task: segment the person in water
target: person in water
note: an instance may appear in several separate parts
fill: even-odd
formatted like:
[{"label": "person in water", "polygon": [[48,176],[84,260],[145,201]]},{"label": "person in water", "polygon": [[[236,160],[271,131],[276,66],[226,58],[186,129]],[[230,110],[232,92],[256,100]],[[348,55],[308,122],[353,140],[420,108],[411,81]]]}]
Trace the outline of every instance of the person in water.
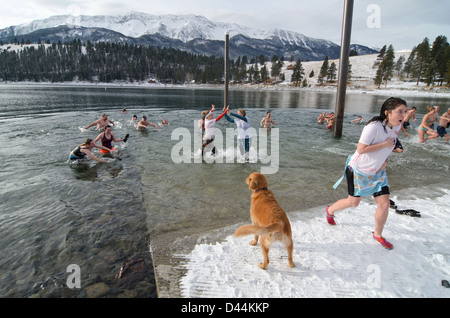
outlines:
[{"label": "person in water", "polygon": [[[439,136],[439,134],[431,128],[431,127],[434,122],[434,116],[436,112],[436,108],[429,106],[427,106],[428,112],[423,118],[421,123],[418,129],[419,142],[422,143],[430,139],[437,139]],[[425,135],[430,135],[426,138],[425,139]]]},{"label": "person in water", "polygon": [[437,132],[441,138],[442,137],[446,139],[445,140],[446,142],[450,140],[450,136],[447,132],[446,128],[449,126],[450,120],[450,109],[449,107],[448,111],[441,116],[440,115],[440,120],[439,125],[437,128]]},{"label": "person in water", "polygon": [[345,176],[347,178],[348,192],[348,197],[340,200],[331,205],[326,208],[326,217],[327,221],[331,226],[336,224],[334,218],[337,211],[348,208],[358,206],[363,196],[373,196],[377,205],[375,216],[375,229],[373,233],[373,238],[378,241],[381,245],[388,249],[392,249],[393,245],[382,237],[382,232],[386,223],[388,215],[390,203],[389,198],[389,185],[386,171],[387,159],[394,149],[396,144],[397,136],[402,126],[404,118],[408,109],[405,101],[399,98],[389,98],[383,104],[379,115],[371,119],[363,129],[357,148],[354,154],[349,157],[346,164],[344,176],[335,184],[334,189],[338,186]]},{"label": "person in water", "polygon": [[107,148],[106,147],[95,144],[93,140],[89,138],[87,138],[84,143],[79,145],[71,151],[70,155],[69,156],[69,160],[73,163],[77,162],[82,163],[86,163],[87,157],[88,157],[93,160],[100,162],[106,163],[110,163],[112,161],[108,161],[98,158],[93,154],[92,155],[91,149],[95,147],[100,149],[107,150],[111,150]]},{"label": "person in water", "polygon": [[111,152],[115,150],[112,144],[112,142],[126,142],[129,136],[128,134],[122,139],[116,139],[114,134],[111,132],[112,128],[110,125],[106,125],[104,129],[104,132],[99,134],[94,141],[95,145],[100,140],[103,147],[110,149],[110,150],[99,149],[103,154]]},{"label": "person in water", "polygon": [[260,125],[260,126],[265,128],[269,131],[270,130],[272,126],[270,125],[278,125],[278,123],[274,122],[272,117],[271,116],[271,112],[269,111],[267,111],[267,113],[265,117],[261,120]]},{"label": "person in water", "polygon": [[214,119],[213,112],[215,109],[215,105],[213,104],[211,109],[205,117],[204,125],[205,129],[205,133],[203,138],[202,149],[202,157],[203,157],[205,150],[206,147],[211,150],[213,155],[217,154],[216,153],[216,149],[214,145],[215,133],[214,134],[215,127],[215,123],[221,119],[227,112],[229,108],[227,107],[221,115]]},{"label": "person in water", "polygon": [[103,114],[101,118],[97,120],[85,127],[83,128],[86,130],[93,126],[97,124],[97,130],[99,130],[103,129],[106,125],[110,124],[114,126],[114,122],[108,119],[108,116],[105,114]]},{"label": "person in water", "polygon": [[154,127],[156,129],[158,129],[158,127],[154,124],[150,122],[147,121],[147,117],[145,116],[143,116],[141,120],[138,124],[136,128],[137,130],[145,128],[145,129],[150,125]]},{"label": "person in water", "polygon": [[[249,158],[249,154],[251,137],[252,137],[250,128],[250,121],[246,114],[245,110],[239,108],[237,114],[231,113],[230,109],[225,115],[225,119],[230,122],[236,124],[238,131],[238,139],[239,147],[241,155],[244,155],[246,160],[250,159]],[[233,119],[229,117],[230,115],[234,117]],[[229,110],[229,105],[228,108]]]}]

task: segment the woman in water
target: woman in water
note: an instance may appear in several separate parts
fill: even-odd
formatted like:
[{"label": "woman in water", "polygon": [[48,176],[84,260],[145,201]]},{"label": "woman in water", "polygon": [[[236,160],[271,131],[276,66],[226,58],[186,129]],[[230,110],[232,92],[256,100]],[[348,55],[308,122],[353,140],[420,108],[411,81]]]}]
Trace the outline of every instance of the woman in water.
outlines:
[{"label": "woman in water", "polygon": [[225,115],[229,108],[227,107],[221,115],[214,119],[213,116],[213,112],[215,109],[215,105],[213,104],[211,109],[205,117],[204,125],[205,131],[204,138],[203,136],[202,151],[202,157],[203,157],[205,149],[208,145],[209,150],[210,148],[214,156],[216,152],[216,149],[214,145],[214,140],[215,136],[214,131],[215,127],[215,123],[218,121]]},{"label": "woman in water", "polygon": [[[439,137],[438,133],[434,131],[431,127],[431,126],[434,122],[434,118],[433,118],[436,112],[436,108],[435,107],[427,106],[428,113],[424,116],[420,125],[418,129],[419,142],[422,143],[430,139],[436,139]],[[424,138],[427,133],[430,137]]]},{"label": "woman in water", "polygon": [[[399,98],[389,98],[383,104],[379,115],[370,120],[363,130],[355,153],[348,158],[345,170],[345,175],[347,179],[348,191],[348,197],[340,200],[331,205],[326,208],[326,215],[327,222],[331,225],[335,225],[334,216],[337,211],[351,207],[357,207],[361,201],[361,197],[373,195],[377,206],[375,214],[375,229],[372,237],[388,249],[392,249],[393,245],[382,237],[382,233],[388,216],[390,202],[389,199],[389,186],[386,171],[387,159],[395,148],[397,136],[402,126],[405,115],[407,111],[407,105],[405,101]],[[335,184],[334,189],[338,186],[344,177],[343,177]]]},{"label": "woman in water", "polygon": [[92,154],[91,149],[95,147],[100,149],[107,150],[111,150],[103,146],[96,145],[92,139],[88,138],[87,138],[85,142],[81,144],[74,149],[72,151],[69,156],[69,160],[73,163],[77,162],[80,163],[86,163],[86,156],[96,161],[105,163],[109,163],[112,161],[101,160],[103,159],[98,158],[94,155]]},{"label": "woman in water", "polygon": [[115,150],[112,145],[112,142],[126,142],[128,138],[128,134],[122,139],[116,139],[114,135],[111,131],[112,129],[110,125],[106,125],[104,129],[104,132],[99,134],[94,141],[95,145],[99,140],[101,140],[102,146],[107,148],[111,150],[108,150],[100,149],[101,152],[105,154]]},{"label": "woman in water", "polygon": [[[245,155],[245,159],[248,160],[249,156],[250,142],[251,139],[250,122],[248,117],[246,117],[246,113],[244,109],[239,109],[237,113],[238,114],[234,114],[229,111],[225,115],[225,119],[232,123],[236,124],[238,131],[238,139],[239,147],[241,155]],[[237,118],[230,119],[229,115],[236,117]]]}]

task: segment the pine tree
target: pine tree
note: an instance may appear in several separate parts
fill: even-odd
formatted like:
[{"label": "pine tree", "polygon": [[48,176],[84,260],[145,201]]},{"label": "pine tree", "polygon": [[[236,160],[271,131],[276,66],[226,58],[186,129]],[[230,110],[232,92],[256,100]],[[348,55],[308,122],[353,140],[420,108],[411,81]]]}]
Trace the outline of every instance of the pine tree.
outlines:
[{"label": "pine tree", "polygon": [[326,56],[321,67],[318,78],[318,82],[319,84],[323,84],[324,79],[327,75],[328,71],[328,64],[329,60],[328,56]]},{"label": "pine tree", "polygon": [[301,81],[302,81],[304,73],[304,69],[302,65],[301,60],[298,60],[294,68],[293,73],[291,77],[291,82],[295,83],[295,86],[299,86]]},{"label": "pine tree", "polygon": [[397,71],[397,75],[400,76],[403,69],[404,64],[406,59],[405,58],[403,55],[399,57],[395,65],[395,70]]},{"label": "pine tree", "polygon": [[423,76],[428,63],[429,63],[430,47],[428,38],[424,38],[424,39],[421,44],[418,45],[416,49],[416,53],[414,61],[412,68],[414,76],[418,79],[417,80],[416,85],[418,85]]},{"label": "pine tree", "polygon": [[378,88],[380,88],[381,84],[384,83],[386,87],[387,86],[387,82],[392,78],[395,65],[394,66],[395,54],[394,49],[392,45],[390,45],[383,55],[383,59],[381,61],[378,66],[377,72],[374,81]]},{"label": "pine tree", "polygon": [[327,81],[330,82],[334,82],[336,80],[337,68],[335,63],[333,61],[328,69],[327,74]]},{"label": "pine tree", "polygon": [[446,67],[448,59],[447,53],[447,49],[449,45],[445,36],[442,35],[437,37],[433,43],[430,53],[429,60],[426,67],[424,74],[427,85],[432,85],[436,81],[440,82],[440,85],[442,85],[446,71]]}]

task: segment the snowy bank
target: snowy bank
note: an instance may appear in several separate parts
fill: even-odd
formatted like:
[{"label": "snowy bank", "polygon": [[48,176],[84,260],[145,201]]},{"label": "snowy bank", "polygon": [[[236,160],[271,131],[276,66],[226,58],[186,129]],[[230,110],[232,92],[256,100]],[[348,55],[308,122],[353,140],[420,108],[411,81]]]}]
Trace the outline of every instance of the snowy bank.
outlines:
[{"label": "snowy bank", "polygon": [[336,213],[336,226],[329,226],[325,219],[325,205],[305,211],[288,213],[293,231],[295,268],[288,268],[286,252],[282,244],[278,242],[272,246],[269,255],[271,261],[267,270],[261,270],[257,264],[263,259],[259,246],[253,247],[248,244],[252,237],[236,239],[230,235],[222,242],[197,245],[189,255],[184,255],[186,274],[180,282],[183,297],[222,298],[260,298],[361,297],[365,298],[382,297],[415,297],[450,298],[450,289],[442,287],[442,280],[450,280],[450,250],[448,246],[450,235],[450,212],[449,208],[450,190],[444,190],[435,198],[417,198],[413,193],[419,194],[419,191],[410,189],[399,197],[391,196],[400,209],[414,209],[421,212],[422,217],[418,218],[397,214],[391,209],[383,236],[395,245],[393,250],[387,250],[372,238],[376,205],[372,199],[363,200],[358,208],[344,210]]}]

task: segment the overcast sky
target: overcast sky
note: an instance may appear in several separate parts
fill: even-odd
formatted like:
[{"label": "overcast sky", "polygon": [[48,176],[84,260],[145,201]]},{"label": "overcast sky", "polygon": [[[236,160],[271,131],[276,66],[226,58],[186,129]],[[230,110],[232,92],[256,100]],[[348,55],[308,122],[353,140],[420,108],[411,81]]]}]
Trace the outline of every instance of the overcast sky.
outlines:
[{"label": "overcast sky", "polygon": [[[298,32],[310,37],[325,39],[340,44],[343,14],[344,0],[227,0],[223,1],[211,0],[53,0],[31,0],[9,1],[2,0],[0,15],[0,29],[56,15],[70,14],[75,15],[114,15],[137,11],[152,14],[189,14],[202,15],[214,22],[238,23],[244,26],[257,28],[265,30],[275,28]],[[449,17],[450,1],[446,0],[355,0],[354,5],[352,35],[351,42],[377,48],[392,44],[396,50],[411,49],[427,36],[432,43],[438,35],[450,36],[450,26]]]}]

